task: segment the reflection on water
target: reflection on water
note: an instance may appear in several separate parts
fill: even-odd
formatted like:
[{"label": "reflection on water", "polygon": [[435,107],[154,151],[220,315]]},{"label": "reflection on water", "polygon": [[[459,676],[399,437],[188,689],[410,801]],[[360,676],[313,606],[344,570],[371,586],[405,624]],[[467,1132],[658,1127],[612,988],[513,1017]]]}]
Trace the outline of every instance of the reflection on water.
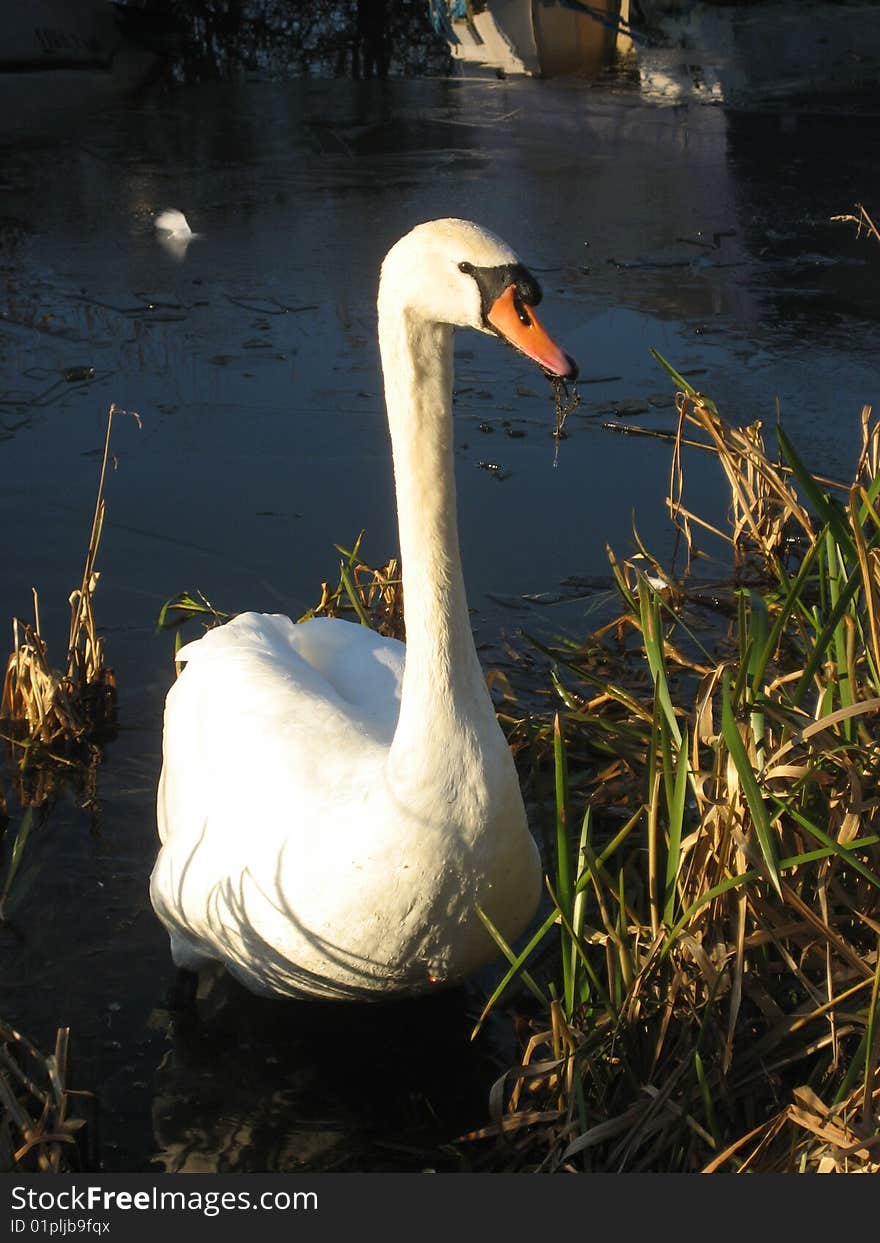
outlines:
[{"label": "reflection on water", "polygon": [[505,1069],[490,1041],[471,1046],[468,1036],[477,1015],[471,998],[460,989],[422,1001],[355,1007],[334,1003],[283,1004],[253,997],[223,976],[217,1010],[170,1023],[169,1047],[153,1077],[152,1116],[159,1164],[166,1172],[348,1170],[472,1169],[480,1156],[471,1144],[452,1141],[485,1121],[488,1085]]},{"label": "reflection on water", "polygon": [[[855,452],[859,408],[877,399],[878,254],[827,219],[853,202],[880,203],[879,141],[874,117],[804,110],[754,117],[703,108],[652,109],[635,98],[568,83],[462,81],[208,84],[154,95],[104,114],[63,145],[7,148],[0,163],[0,518],[5,538],[2,617],[29,610],[32,584],[40,588],[43,628],[56,655],[85,546],[108,403],[138,411],[144,424],[118,423],[95,609],[119,683],[119,737],[108,746],[94,803],[72,790],[33,832],[2,941],[5,1015],[47,1048],[60,1021],[73,1026],[76,1083],[99,1091],[107,1168],[145,1169],[158,1151],[161,1163],[284,1165],[408,1168],[459,1160],[436,1146],[482,1121],[495,1066],[487,1043],[466,1051],[466,1005],[439,998],[437,1028],[367,1010],[335,1022],[328,1011],[236,998],[204,1027],[170,1027],[161,1014],[172,971],[166,940],[148,905],[163,698],[172,676],[170,639],[154,634],[160,604],[180,589],[200,590],[219,607],[302,613],[336,571],[335,543],[347,544],[365,527],[364,557],[380,564],[396,551],[392,484],[375,337],[377,263],[391,243],[417,221],[442,215],[474,217],[509,240],[545,285],[544,319],[581,365],[583,405],[569,418],[555,469],[552,392],[526,362],[487,339],[462,336],[456,357],[456,460],[465,571],[477,630],[487,643],[518,629],[583,632],[590,601],[568,599],[567,578],[603,584],[606,541],[625,551],[634,510],[642,536],[661,554],[672,543],[662,518],[669,450],[658,441],[608,434],[603,422],[671,428],[670,387],[649,356],[651,345],[702,385],[735,420],[774,419],[776,398],[801,453],[829,474],[846,474]],[[160,247],[152,218],[167,206],[183,211],[200,238],[179,262]],[[724,505],[719,480],[703,462],[690,465],[689,502],[717,516]]]}]

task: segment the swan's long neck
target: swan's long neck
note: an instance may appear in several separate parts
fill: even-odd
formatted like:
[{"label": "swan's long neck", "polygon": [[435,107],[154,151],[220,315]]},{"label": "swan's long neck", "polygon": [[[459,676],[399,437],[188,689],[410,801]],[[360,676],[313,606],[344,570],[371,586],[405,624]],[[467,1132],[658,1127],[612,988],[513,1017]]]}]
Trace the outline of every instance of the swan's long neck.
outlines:
[{"label": "swan's long neck", "polygon": [[474,755],[473,739],[484,729],[497,727],[473,641],[463,579],[457,527],[452,418],[453,328],[420,320],[406,313],[380,308],[379,335],[393,454],[402,564],[407,643],[400,713],[389,762],[396,785],[423,782],[432,771],[441,779],[456,766],[450,751],[462,746]]}]

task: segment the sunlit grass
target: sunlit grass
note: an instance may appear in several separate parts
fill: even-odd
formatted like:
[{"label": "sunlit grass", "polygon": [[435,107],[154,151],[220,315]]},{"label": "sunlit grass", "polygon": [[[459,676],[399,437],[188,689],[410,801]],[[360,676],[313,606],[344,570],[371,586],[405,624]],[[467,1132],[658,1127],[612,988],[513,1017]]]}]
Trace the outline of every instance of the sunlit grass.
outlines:
[{"label": "sunlit grass", "polygon": [[[33,621],[12,620],[13,649],[7,661],[0,699],[0,738],[5,746],[6,766],[18,805],[18,816],[10,815],[4,866],[0,880],[0,921],[8,918],[18,895],[26,849],[58,790],[71,785],[83,805],[94,805],[101,745],[115,730],[116,679],[107,663],[104,639],[97,627],[94,600],[99,580],[97,561],[106,514],[105,493],[114,417],[128,413],[109,406],[94,509],[79,586],[67,598],[70,614],[67,648],[63,667],[55,667],[42,631],[40,598],[33,589]],[[0,787],[0,809],[6,817],[5,789]]]},{"label": "sunlit grass", "polygon": [[[877,643],[880,590],[880,429],[867,408],[862,413],[862,447],[851,484],[837,495],[808,471],[784,430],[776,429],[782,460],[771,460],[760,425],[737,429],[661,359],[679,387],[679,419],[668,505],[687,542],[690,569],[680,577],[663,568],[636,537],[637,553],[624,561],[608,550],[622,608],[616,620],[580,643],[544,644],[558,706],[548,717],[504,709],[512,742],[553,773],[555,846],[547,871],[552,910],[519,956],[505,947],[511,965],[486,1007],[487,1013],[522,971],[540,1007],[518,1071],[513,1067],[495,1089],[505,1103],[494,1124],[471,1138],[505,1134],[503,1157],[508,1168],[624,1170],[880,1170],[878,997],[880,918],[880,648]],[[731,490],[729,531],[731,573],[722,626],[694,566],[703,564],[696,536],[709,526],[684,507],[684,439],[695,439],[717,457]]]},{"label": "sunlit grass", "polygon": [[41,762],[53,748],[63,753],[66,747],[85,742],[105,728],[115,709],[115,677],[106,664],[104,641],[97,628],[94,610],[94,597],[99,578],[96,563],[105,519],[105,489],[114,416],[121,413],[111,404],[108,414],[95,506],[80,585],[69,595],[70,619],[65,668],[56,670],[51,664],[47,645],[41,633],[40,605],[37,590],[33,591],[33,621],[25,622],[13,618],[13,650],[7,663],[0,702],[0,718],[8,723],[5,739],[18,753],[18,766],[27,762],[28,753],[40,748]]},{"label": "sunlit grass", "polygon": [[[405,639],[402,583],[398,559],[392,558],[382,567],[370,567],[361,558],[360,551],[364,534],[362,530],[350,549],[335,545],[340,556],[338,581],[334,587],[328,581],[322,582],[320,599],[296,621],[301,622],[317,617],[345,617],[391,637]],[[181,592],[164,603],[157,618],[157,629],[175,631],[175,657],[182,644],[182,628],[191,621],[199,621],[205,630],[223,624],[236,614],[219,610],[200,593]]]}]

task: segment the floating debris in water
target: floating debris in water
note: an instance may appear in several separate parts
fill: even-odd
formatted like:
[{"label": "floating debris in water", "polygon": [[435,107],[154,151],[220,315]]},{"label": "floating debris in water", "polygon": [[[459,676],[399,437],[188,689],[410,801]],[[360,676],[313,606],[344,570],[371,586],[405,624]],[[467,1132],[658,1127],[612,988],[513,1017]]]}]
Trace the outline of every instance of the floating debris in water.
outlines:
[{"label": "floating debris in water", "polygon": [[581,398],[575,383],[570,388],[564,379],[553,375],[552,380],[554,395],[556,421],[553,435],[555,443],[553,468],[558,466],[558,457],[559,441],[565,437],[563,429],[567,418],[581,403]]},{"label": "floating debris in water", "polygon": [[611,411],[619,418],[627,418],[637,417],[649,411],[649,403],[637,400],[621,400],[611,402]]},{"label": "floating debris in water", "polygon": [[880,232],[864,206],[860,203],[856,203],[854,209],[857,214],[845,214],[830,216],[830,222],[845,222],[857,224],[856,238],[861,238],[863,232],[880,242]]},{"label": "floating debris in water", "polygon": [[500,481],[503,481],[510,477],[511,472],[499,464],[487,461],[481,461],[477,463],[478,468],[487,472]]}]

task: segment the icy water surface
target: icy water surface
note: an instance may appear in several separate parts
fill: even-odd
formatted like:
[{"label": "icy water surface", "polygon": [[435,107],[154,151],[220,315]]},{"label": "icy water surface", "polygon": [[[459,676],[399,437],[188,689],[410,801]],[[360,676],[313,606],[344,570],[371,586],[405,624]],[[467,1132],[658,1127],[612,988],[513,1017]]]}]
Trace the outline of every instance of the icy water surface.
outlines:
[{"label": "icy water surface", "polygon": [[[173,674],[170,637],[154,633],[160,604],[180,589],[201,590],[220,608],[303,613],[338,567],[333,543],[349,543],[365,527],[364,556],[378,564],[396,552],[393,493],[376,346],[374,304],[378,266],[387,248],[417,221],[450,214],[476,219],[506,238],[544,283],[543,320],[581,365],[583,401],[553,468],[553,399],[540,373],[490,339],[461,336],[457,354],[456,437],[461,539],[476,628],[488,644],[518,629],[584,631],[589,600],[540,607],[522,595],[570,596],[565,580],[606,574],[605,542],[626,553],[633,513],[643,536],[661,553],[672,546],[663,511],[669,446],[604,430],[605,422],[670,429],[672,388],[648,354],[653,345],[738,421],[782,416],[806,460],[827,474],[847,475],[855,456],[860,406],[878,401],[878,250],[828,218],[860,200],[880,214],[880,130],[869,108],[797,106],[756,115],[696,107],[660,108],[574,83],[440,81],[201,85],[118,106],[52,143],[20,140],[0,151],[0,511],[4,561],[0,621],[29,613],[32,585],[40,590],[44,630],[58,656],[69,590],[79,581],[108,403],[139,412],[143,424],[117,422],[96,608],[120,687],[119,737],[108,746],[95,802],[69,794],[33,832],[2,937],[2,1014],[47,1048],[58,1022],[73,1026],[76,1086],[95,1089],[101,1101],[101,1154],[107,1169],[456,1168],[460,1159],[445,1142],[485,1121],[488,1088],[510,1051],[503,1029],[474,1050],[467,1041],[480,989],[386,1011],[257,1002],[238,992],[205,1023],[170,1027],[164,1003],[173,976],[165,938],[148,905],[163,698]],[[181,208],[201,236],[178,263],[159,246],[151,220],[165,206]],[[724,508],[718,477],[694,462],[687,495],[717,518]],[[247,790],[238,790],[243,827],[247,831]]]}]

